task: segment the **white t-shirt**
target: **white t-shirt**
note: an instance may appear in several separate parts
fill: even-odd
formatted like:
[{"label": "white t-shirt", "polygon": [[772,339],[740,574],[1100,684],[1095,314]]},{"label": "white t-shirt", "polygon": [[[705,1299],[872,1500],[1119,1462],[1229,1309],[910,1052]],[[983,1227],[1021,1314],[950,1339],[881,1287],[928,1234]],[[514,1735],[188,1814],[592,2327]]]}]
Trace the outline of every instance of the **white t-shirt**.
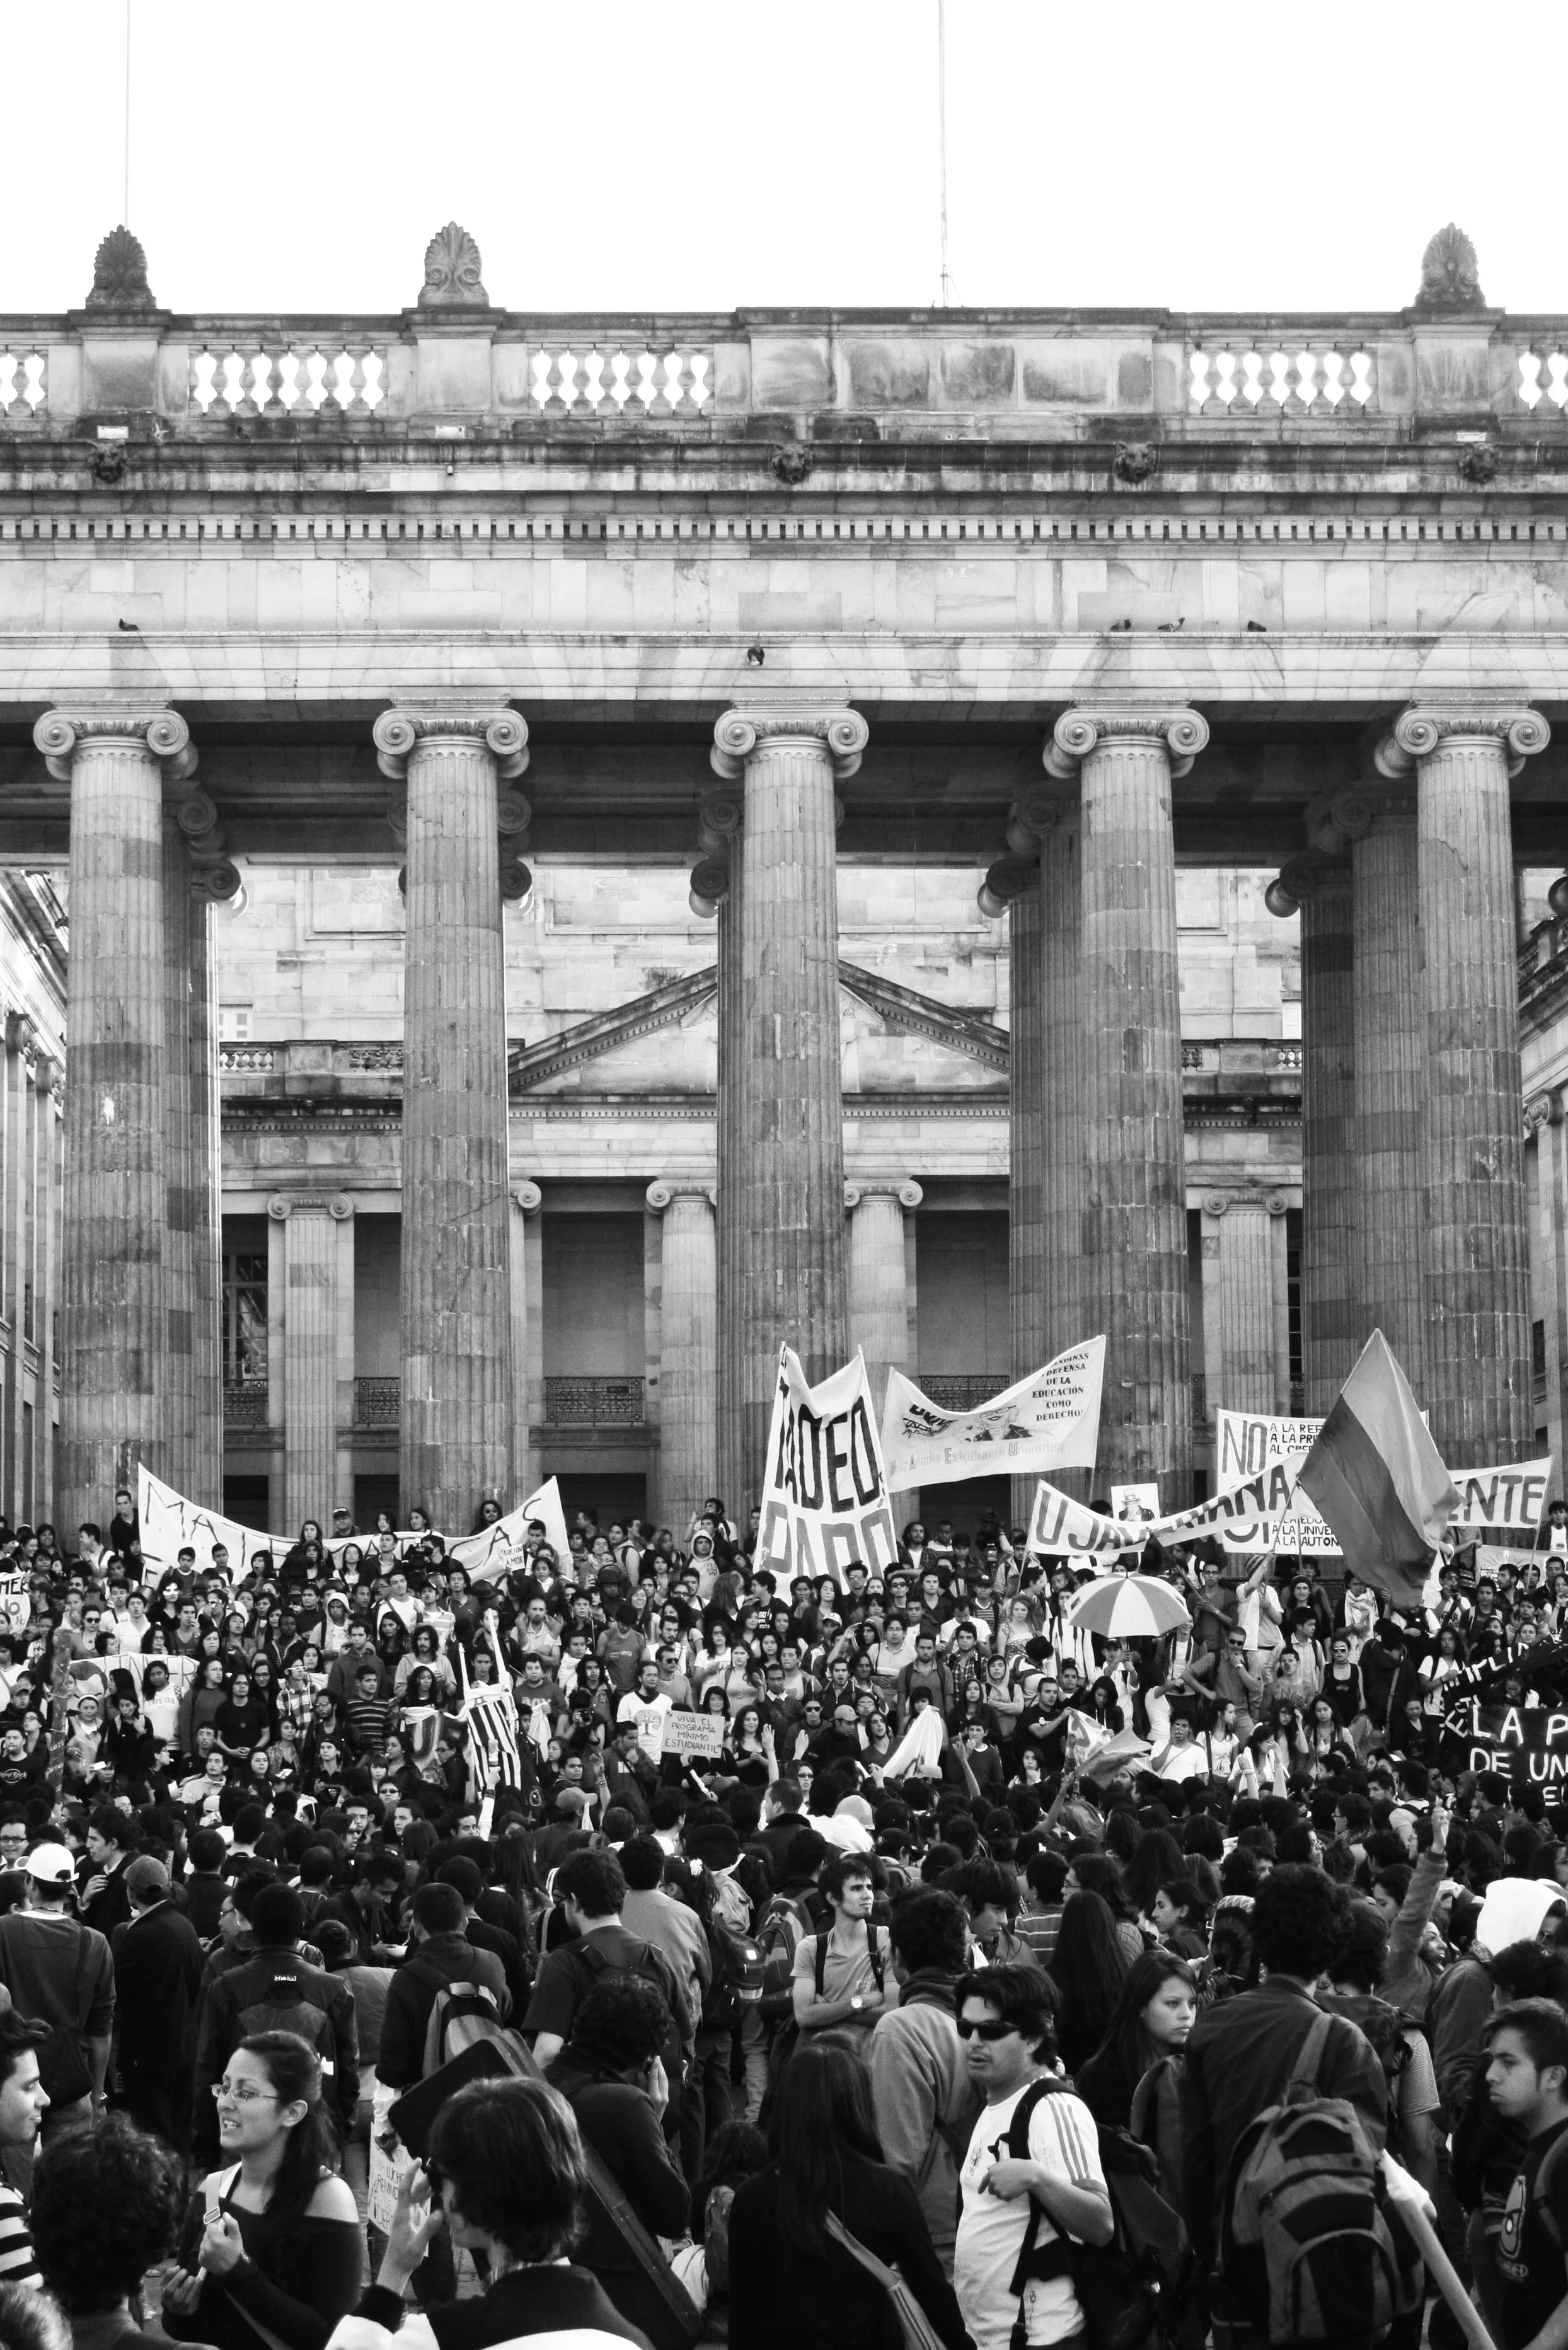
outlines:
[{"label": "white t-shirt", "polygon": [[[1007,2350],[1019,2306],[1009,2288],[1029,2225],[1033,2201],[1026,2195],[1009,2201],[981,2190],[981,2182],[995,2161],[1006,2158],[1009,2125],[1028,2084],[1010,2097],[986,2106],[977,2120],[961,2174],[961,2205],[955,2251],[954,2288],[976,2350]],[[1105,2188],[1094,2117],[1085,2104],[1069,2092],[1054,2090],[1038,2099],[1029,2123],[1029,2157],[1065,2183]],[[1024,2293],[1025,2338],[1030,2346],[1053,2345],[1075,2334],[1085,2323],[1070,2276],[1029,2282]],[[1049,2219],[1043,2216],[1036,2243],[1050,2244],[1058,2236]]]}]

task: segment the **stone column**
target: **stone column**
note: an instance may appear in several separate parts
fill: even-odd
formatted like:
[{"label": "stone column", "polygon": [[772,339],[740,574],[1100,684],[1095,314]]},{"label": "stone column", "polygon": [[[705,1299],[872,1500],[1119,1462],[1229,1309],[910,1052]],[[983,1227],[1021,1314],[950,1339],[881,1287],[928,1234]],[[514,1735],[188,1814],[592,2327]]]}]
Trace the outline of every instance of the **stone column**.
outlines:
[{"label": "stone column", "polygon": [[39,1305],[36,1318],[38,1353],[38,1396],[34,1422],[36,1455],[35,1487],[36,1516],[55,1522],[55,1415],[57,1336],[56,1316],[59,1295],[59,1273],[62,1064],[46,1056],[36,1065],[37,1112],[40,1120],[38,1290]]},{"label": "stone column", "polygon": [[1380,1327],[1422,1404],[1428,1396],[1424,1267],[1427,1168],[1423,1158],[1427,1070],[1421,990],[1416,794],[1407,785],[1405,792],[1366,790],[1367,824],[1353,841],[1355,932],[1353,988],[1355,1139],[1361,1222],[1356,1307],[1351,1335],[1357,1344]]},{"label": "stone column", "polygon": [[293,1535],[306,1517],[327,1526],[338,1494],[337,1441],[341,1296],[339,1227],[353,1216],[348,1196],[298,1198],[278,1193],[268,1201],[268,1216],[283,1227],[284,1296],[283,1307],[284,1466],[283,1529]]},{"label": "stone column", "polygon": [[710,1187],[656,1181],[646,1189],[647,1207],[661,1219],[661,1340],[659,1366],[660,1428],[657,1522],[680,1531],[715,1485],[717,1377],[716,1254],[713,1196]]},{"label": "stone column", "polygon": [[1167,1507],[1190,1500],[1191,1419],[1181,1060],[1171,786],[1208,742],[1207,722],[1191,711],[1125,707],[1069,712],[1054,729],[1058,764],[1080,763],[1083,1214],[1081,1222],[1084,1336],[1106,1333],[1107,1347],[1096,1488],[1158,1478]]},{"label": "stone column", "polygon": [[919,1207],[923,1196],[919,1183],[908,1180],[897,1183],[846,1185],[845,1203],[849,1212],[849,1345],[863,1351],[878,1428],[885,1402],[888,1369],[896,1367],[909,1374],[909,1313],[905,1241],[907,1214]]},{"label": "stone column", "polygon": [[211,1508],[222,1498],[197,1488],[196,1300],[195,1233],[197,1201],[204,1172],[201,1149],[205,1139],[193,1128],[194,1087],[191,1049],[192,961],[195,913],[189,841],[173,806],[165,806],[162,822],[165,1132],[164,1238],[163,1261],[168,1332],[164,1474],[175,1489]]},{"label": "stone column", "polygon": [[[1203,1195],[1204,1265],[1207,1382],[1209,1407],[1266,1413],[1276,1409],[1275,1224],[1286,1213],[1283,1195],[1229,1194],[1216,1191]],[[1218,1336],[1218,1363],[1210,1357],[1212,1337]],[[1210,1305],[1210,1282],[1214,1289],[1212,1313]]]},{"label": "stone column", "polygon": [[0,1492],[12,1523],[28,1517],[23,1464],[23,1413],[27,1338],[26,1297],[31,1280],[27,1244],[32,1170],[30,1142],[32,1089],[28,1058],[36,1049],[36,1035],[31,1018],[20,1011],[5,1015],[4,1099],[0,1113],[3,1128],[3,1206],[4,1308],[8,1323],[3,1397],[0,1400]]},{"label": "stone column", "polygon": [[536,1223],[542,1195],[536,1183],[526,1180],[514,1184],[511,1191],[512,1233],[509,1276],[512,1310],[511,1343],[514,1419],[514,1471],[517,1500],[531,1494],[539,1482],[532,1448],[529,1372],[531,1324],[527,1272],[527,1222],[532,1218]]},{"label": "stone column", "polygon": [[[834,783],[855,773],[867,735],[866,721],[847,709],[778,701],[729,712],[716,725],[712,765],[728,781],[743,781],[743,849],[729,897],[736,904],[741,987],[738,1066],[734,1012],[721,1007],[721,1255],[731,1260],[725,1308],[738,1326],[740,1443],[729,1456],[742,1482],[722,1497],[739,1521],[760,1486],[779,1345],[792,1346],[814,1382],[841,1365],[846,1351],[846,1304],[835,837],[837,816]],[[727,1130],[724,1091],[732,1085],[738,1095]]]},{"label": "stone column", "polygon": [[400,1479],[403,1512],[419,1503],[450,1534],[466,1534],[485,1493],[510,1498],[514,1449],[504,969],[498,832],[498,778],[516,776],[526,764],[526,726],[514,712],[477,702],[392,710],[377,720],[374,731],[383,773],[407,783],[407,833],[402,1223]]},{"label": "stone column", "polygon": [[190,904],[189,1027],[186,1042],[192,1136],[189,1162],[191,1171],[192,1359],[195,1402],[194,1452],[191,1496],[202,1505],[221,1509],[223,1497],[223,1417],[222,1342],[222,1181],[216,958],[213,935],[215,905],[234,892],[211,870],[194,875]]},{"label": "stone column", "polygon": [[1344,861],[1321,868],[1301,904],[1303,1067],[1303,1205],[1301,1298],[1304,1406],[1308,1414],[1325,1414],[1353,1365],[1361,1333],[1358,1183],[1356,1179],[1352,873]]},{"label": "stone column", "polygon": [[66,1528],[104,1513],[119,1482],[134,1486],[138,1460],[161,1474],[165,1466],[167,1306],[164,1264],[166,1099],[161,802],[164,773],[188,774],[194,764],[185,721],[167,709],[53,710],[36,724],[34,738],[53,775],[70,784],[70,913],[63,1261],[62,1418],[58,1513]]},{"label": "stone column", "polygon": [[1550,739],[1546,722],[1532,710],[1454,706],[1407,709],[1394,724],[1392,766],[1402,757],[1417,770],[1417,866],[1427,1067],[1425,1116],[1427,1397],[1433,1436],[1447,1463],[1463,1469],[1521,1457],[1532,1440],[1528,1261],[1510,777]]}]

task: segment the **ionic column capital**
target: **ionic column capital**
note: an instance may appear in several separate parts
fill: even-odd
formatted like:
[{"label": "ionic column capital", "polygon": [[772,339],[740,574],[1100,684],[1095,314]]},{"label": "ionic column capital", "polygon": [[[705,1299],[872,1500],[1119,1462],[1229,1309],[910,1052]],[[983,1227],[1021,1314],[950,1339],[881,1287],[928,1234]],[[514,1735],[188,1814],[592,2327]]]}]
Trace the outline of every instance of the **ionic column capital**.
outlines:
[{"label": "ionic column capital", "polygon": [[536,1182],[526,1180],[512,1186],[511,1199],[525,1217],[536,1215],[542,1207],[542,1190]]},{"label": "ionic column capital", "polygon": [[1398,781],[1449,742],[1463,739],[1501,743],[1511,776],[1519,774],[1526,758],[1545,749],[1551,738],[1548,722],[1532,708],[1510,703],[1466,702],[1412,705],[1397,715],[1391,731],[1379,743],[1373,757],[1380,775]]},{"label": "ionic column capital", "polygon": [[886,1198],[896,1201],[903,1211],[914,1211],[923,1202],[923,1188],[913,1179],[869,1179],[857,1182],[846,1182],[845,1186],[845,1207],[851,1211],[865,1201],[877,1198]]},{"label": "ionic column capital", "polygon": [[1173,780],[1185,775],[1210,738],[1208,722],[1197,712],[1187,707],[1129,704],[1075,707],[1057,720],[1043,759],[1047,773],[1063,781],[1075,775],[1084,759],[1106,743],[1114,742],[1158,743],[1168,751]]},{"label": "ionic column capital", "polygon": [[677,1201],[696,1199],[711,1208],[716,1202],[716,1186],[707,1182],[656,1180],[646,1188],[645,1198],[647,1207],[655,1214],[661,1215]]},{"label": "ionic column capital", "polygon": [[522,775],[528,764],[528,728],[522,716],[508,707],[497,705],[490,697],[400,704],[377,717],[372,730],[381,773],[393,782],[405,779],[410,757],[422,742],[457,741],[485,748],[494,759],[499,778],[509,781]]},{"label": "ionic column capital", "polygon": [[1545,1128],[1563,1124],[1565,1115],[1565,1105],[1561,1093],[1553,1089],[1547,1089],[1526,1098],[1523,1105],[1523,1133],[1527,1141],[1535,1134]]},{"label": "ionic column capital", "polygon": [[98,702],[51,709],[35,723],[34,741],[55,781],[69,783],[77,751],[96,743],[112,743],[140,750],[158,762],[165,780],[178,782],[194,775],[198,760],[187,723],[178,712],[161,706]]},{"label": "ionic column capital", "polygon": [[1322,902],[1335,895],[1348,896],[1353,889],[1353,872],[1348,861],[1309,851],[1287,860],[1265,892],[1265,906],[1278,919],[1291,919],[1308,902]]},{"label": "ionic column capital", "polygon": [[836,781],[845,781],[857,771],[868,737],[868,723],[860,713],[839,704],[770,702],[748,704],[727,711],[716,723],[710,759],[714,773],[731,782],[743,775],[747,762],[763,744],[793,741],[821,743],[832,763]]},{"label": "ionic column capital", "polygon": [[285,1223],[296,1212],[315,1211],[327,1214],[332,1221],[340,1222],[351,1220],[354,1213],[354,1201],[350,1195],[340,1192],[329,1196],[317,1194],[297,1195],[276,1193],[269,1198],[266,1208],[268,1218]]}]

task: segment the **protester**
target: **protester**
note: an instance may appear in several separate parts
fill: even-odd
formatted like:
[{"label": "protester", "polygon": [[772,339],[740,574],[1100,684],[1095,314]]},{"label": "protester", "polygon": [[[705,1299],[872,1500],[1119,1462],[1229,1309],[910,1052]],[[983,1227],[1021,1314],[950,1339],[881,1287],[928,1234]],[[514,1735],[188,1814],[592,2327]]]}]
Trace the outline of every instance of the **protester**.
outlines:
[{"label": "protester", "polygon": [[35,1846],[27,1856],[27,1908],[0,1918],[0,1981],[16,2011],[50,2028],[44,2066],[49,2106],[43,2118],[46,2136],[79,2126],[103,2101],[110,2050],[115,1999],[113,1963],[106,1939],[71,1916],[68,1906],[75,1886],[75,1861],[67,1846],[48,1840]]},{"label": "protester", "polygon": [[[37,2052],[47,2037],[44,2028],[11,2010],[0,2013],[0,2148],[21,2155],[29,2168],[48,2101],[39,2073]],[[35,2284],[40,2281],[23,2196],[10,2185],[0,2181],[0,2281],[9,2284]]]},{"label": "protester", "polygon": [[140,1854],[125,1869],[123,1881],[130,1910],[130,1921],[118,1930],[112,1957],[118,2011],[116,2054],[119,2087],[128,2111],[140,2126],[182,2151],[189,2147],[197,2013],[204,1981],[202,1948],[187,1918],[171,1905],[170,1875],[164,1863],[151,1854]]},{"label": "protester", "polygon": [[834,2220],[865,2251],[898,2270],[947,2350],[966,2350],[970,2340],[953,2293],[934,2253],[917,2194],[907,2179],[885,2165],[873,2117],[867,2073],[852,2049],[821,2038],[802,2047],[781,2078],[768,2126],[770,2168],[736,2190],[729,2222],[731,2350],[819,2350],[824,2342],[856,2342],[869,2350],[897,2350],[902,2336],[886,2293],[831,2224]]},{"label": "protester", "polygon": [[[330,2336],[330,2350],[486,2350],[527,2335],[543,2335],[560,2350],[601,2350],[606,2337],[650,2350],[648,2335],[621,2317],[595,2277],[569,2262],[585,2218],[587,2177],[578,2127],[566,2099],[541,2082],[514,2080],[472,2084],[458,2092],[435,2116],[427,2170],[415,2169],[400,2187],[386,2254],[354,2317],[339,2323]],[[482,2300],[406,2317],[404,2297],[442,2223],[455,2246],[482,2258],[491,2281]]]},{"label": "protester", "polygon": [[162,2324],[171,2337],[228,2350],[254,2350],[259,2328],[287,2350],[321,2350],[337,2321],[353,2305],[361,2275],[362,2244],[354,2197],[334,2169],[337,2146],[323,2095],[321,2064],[314,2048],[294,2033],[271,2030],[244,2038],[229,2054],[213,2092],[221,2163],[189,2206],[177,2269],[163,2283]]},{"label": "protester", "polygon": [[975,2094],[956,2026],[953,1997],[967,1955],[966,1913],[954,1894],[936,1888],[909,1892],[894,1908],[889,1929],[898,1985],[898,2005],[881,2013],[870,2036],[869,2057],[874,2120],[885,2160],[915,2186],[936,2256],[950,2279],[958,2206],[958,2172],[973,2119]]},{"label": "protester", "polygon": [[184,2197],[182,2163],[168,2145],[117,2113],[52,2143],[37,2168],[32,2217],[37,2261],[44,2282],[70,2317],[76,2350],[142,2350],[146,2338],[131,2314],[148,2271],[171,2252],[179,2234]]}]

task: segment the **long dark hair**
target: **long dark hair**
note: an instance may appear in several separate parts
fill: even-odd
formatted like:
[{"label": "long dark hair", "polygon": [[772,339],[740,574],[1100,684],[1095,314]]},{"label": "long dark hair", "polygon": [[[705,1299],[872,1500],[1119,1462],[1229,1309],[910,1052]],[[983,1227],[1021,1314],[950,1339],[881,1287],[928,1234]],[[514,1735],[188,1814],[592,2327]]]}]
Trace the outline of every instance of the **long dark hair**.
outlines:
[{"label": "long dark hair", "polygon": [[1137,1912],[1148,1914],[1161,1886],[1186,1874],[1181,1849],[1169,1831],[1154,1828],[1146,1831],[1122,1873],[1122,1887],[1126,1898]]},{"label": "long dark hair", "polygon": [[883,2158],[872,2112],[868,2072],[853,2052],[832,2043],[808,2043],[798,2050],[779,2078],[769,2126],[769,2149],[778,2178],[776,2221],[781,2238],[790,2249],[821,2259],[830,2248],[824,2222],[830,2209],[843,2218],[843,2150],[879,2163]]},{"label": "long dark hair", "polygon": [[308,2111],[291,2130],[267,2208],[269,2211],[302,2217],[326,2172],[336,2167],[338,2151],[333,2125],[322,2099],[322,2067],[315,2051],[300,2034],[282,2030],[269,2030],[247,2036],[239,2043],[239,2052],[256,2056],[265,2065],[280,2106],[304,2099]]},{"label": "long dark hair", "polygon": [[1062,1996],[1057,2034],[1070,2066],[1103,2042],[1129,1969],[1128,1956],[1116,1932],[1116,1921],[1108,1904],[1096,1892],[1080,1892],[1068,1898],[1047,1970]]},{"label": "long dark hair", "polygon": [[1196,1993],[1196,1981],[1189,1964],[1167,1950],[1147,1951],[1134,1961],[1122,1984],[1120,1992],[1096,2055],[1114,2050],[1128,2085],[1134,2087],[1158,2054],[1148,2039],[1141,2023],[1143,2011],[1170,1979],[1179,1980]]}]

